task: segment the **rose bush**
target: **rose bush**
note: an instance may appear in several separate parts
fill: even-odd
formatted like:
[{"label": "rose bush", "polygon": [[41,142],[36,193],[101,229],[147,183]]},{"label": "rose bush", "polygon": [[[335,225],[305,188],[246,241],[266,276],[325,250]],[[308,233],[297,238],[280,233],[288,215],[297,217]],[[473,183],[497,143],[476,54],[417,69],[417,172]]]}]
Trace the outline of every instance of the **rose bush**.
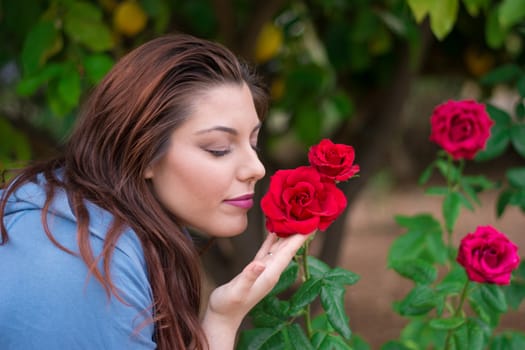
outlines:
[{"label": "rose bush", "polygon": [[473,159],[477,152],[485,148],[486,143],[490,135],[490,128],[494,123],[490,118],[486,110],[485,105],[472,100],[462,100],[458,101],[450,100],[439,105],[435,108],[431,117],[431,131],[430,140],[436,143],[440,146],[455,159]]},{"label": "rose bush", "polygon": [[[498,184],[482,175],[465,175],[465,161],[473,158],[484,148],[494,123],[485,111],[485,106],[474,101],[448,101],[435,109],[431,117],[432,131],[431,139],[443,148],[420,177],[419,184],[425,185],[436,169],[442,177],[445,185],[434,185],[426,189],[426,194],[442,197],[441,218],[425,213],[408,216],[397,216],[395,221],[407,231],[395,239],[389,250],[388,265],[400,275],[414,282],[414,286],[401,300],[394,302],[394,310],[408,321],[399,338],[386,343],[381,349],[446,349],[492,350],[499,349],[525,349],[525,334],[509,330],[498,334],[498,325],[502,315],[511,307],[517,309],[525,296],[525,266],[521,264],[516,245],[504,235],[491,226],[478,226],[474,233],[465,234],[458,249],[454,242],[455,225],[463,208],[474,211],[476,206],[481,204],[479,194],[483,191],[497,188]],[[497,147],[504,134],[500,131],[510,127],[508,120],[503,120],[503,125],[499,125],[499,131],[494,133],[499,139],[488,144]],[[489,106],[493,119],[499,118],[499,111]],[[496,154],[492,148],[486,154]]]},{"label": "rose bush", "polygon": [[330,139],[322,139],[320,143],[311,147],[308,154],[309,163],[320,172],[322,176],[335,181],[345,181],[357,174],[360,170],[359,165],[354,164],[355,156],[355,152],[353,147],[345,144],[334,144]]},{"label": "rose bush", "polygon": [[464,267],[470,280],[481,283],[491,283],[501,285],[508,285],[510,282],[512,271],[516,269],[520,262],[520,258],[517,252],[519,248],[504,235],[491,226],[479,226],[474,233],[467,234],[461,241],[457,258],[458,263]]},{"label": "rose bush", "polygon": [[[474,350],[525,349],[525,333],[512,330],[499,331],[498,326],[502,315],[511,308],[517,309],[525,298],[525,264],[521,263],[517,246],[492,226],[478,226],[473,233],[466,234],[457,248],[454,240],[455,226],[462,208],[473,210],[481,203],[479,195],[482,191],[497,188],[498,184],[481,175],[466,175],[465,160],[473,159],[488,144],[484,157],[496,152],[502,144],[513,144],[519,151],[523,145],[520,136],[523,125],[519,120],[514,128],[509,116],[491,106],[486,107],[474,101],[448,101],[435,109],[431,117],[432,131],[431,139],[443,148],[421,175],[419,183],[425,186],[436,169],[443,178],[444,185],[435,184],[426,189],[425,193],[442,198],[440,219],[428,213],[396,217],[397,223],[407,230],[393,241],[388,254],[388,267],[413,282],[413,286],[403,298],[393,303],[393,310],[406,319],[406,325],[397,339],[391,339],[381,346],[380,350],[413,350],[417,349]],[[371,350],[366,341],[351,331],[344,301],[345,289],[359,280],[359,276],[340,267],[332,268],[308,254],[309,244],[316,235],[312,234],[284,272],[276,286],[249,314],[254,328],[241,332],[237,350],[310,349]],[[305,234],[329,226],[343,210],[347,202],[334,184],[352,177],[360,170],[355,163],[353,148],[324,140],[310,148],[308,155],[310,166],[278,171],[272,176],[269,189],[261,202],[269,231],[280,231],[282,237],[300,232]],[[497,211],[500,215],[507,205],[516,205],[524,210],[525,169],[512,169],[506,173],[512,191],[500,198]],[[486,109],[497,123],[494,140],[487,141],[494,123],[488,115]],[[323,310],[311,312],[310,306],[318,297]]]}]

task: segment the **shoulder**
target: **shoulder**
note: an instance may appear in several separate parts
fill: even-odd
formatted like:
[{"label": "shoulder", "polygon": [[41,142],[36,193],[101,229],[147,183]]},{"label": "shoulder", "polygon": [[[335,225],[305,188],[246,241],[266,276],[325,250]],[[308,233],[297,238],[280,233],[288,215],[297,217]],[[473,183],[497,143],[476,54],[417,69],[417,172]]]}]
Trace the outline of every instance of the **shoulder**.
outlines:
[{"label": "shoulder", "polygon": [[[5,220],[9,234],[9,241],[0,247],[0,298],[0,328],[3,334],[0,338],[0,349],[8,348],[11,340],[22,347],[65,348],[128,348],[140,349],[155,348],[151,321],[153,299],[141,242],[133,230],[125,228],[114,247],[109,266],[109,272],[120,298],[107,294],[101,283],[95,278],[79,255],[76,221],[69,208],[67,197],[61,190],[57,192],[51,204],[48,219],[49,227],[56,241],[76,254],[70,254],[60,249],[46,236],[42,223],[42,207],[40,194],[33,188],[25,188],[23,192],[16,193],[13,210]],[[90,214],[89,243],[95,258],[103,251],[105,236],[113,217],[110,213],[89,203],[87,207]],[[98,260],[98,267],[104,272],[103,261]]]}]

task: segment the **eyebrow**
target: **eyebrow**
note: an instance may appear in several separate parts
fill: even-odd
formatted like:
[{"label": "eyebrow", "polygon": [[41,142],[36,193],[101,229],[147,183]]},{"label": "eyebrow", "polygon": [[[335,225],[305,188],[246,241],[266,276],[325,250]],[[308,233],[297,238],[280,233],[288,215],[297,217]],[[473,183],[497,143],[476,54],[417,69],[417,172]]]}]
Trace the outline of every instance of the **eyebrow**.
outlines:
[{"label": "eyebrow", "polygon": [[[211,132],[215,131],[219,131],[227,133],[233,135],[238,135],[238,131],[235,129],[230,127],[222,126],[215,126],[210,128],[201,130],[196,132],[195,134],[202,134]],[[262,123],[258,123],[254,128],[251,133],[255,132],[256,131],[261,128]]]}]

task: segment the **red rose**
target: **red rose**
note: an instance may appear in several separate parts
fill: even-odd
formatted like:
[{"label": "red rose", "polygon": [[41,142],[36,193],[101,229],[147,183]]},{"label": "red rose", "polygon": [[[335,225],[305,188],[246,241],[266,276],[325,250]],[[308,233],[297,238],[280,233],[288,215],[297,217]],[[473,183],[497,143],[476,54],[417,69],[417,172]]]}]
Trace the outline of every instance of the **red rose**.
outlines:
[{"label": "red rose", "polygon": [[457,101],[449,100],[435,108],[431,117],[431,133],[430,140],[436,143],[440,146],[455,159],[472,159],[478,151],[484,149],[487,141],[490,136],[490,128],[494,123],[489,117],[484,105],[473,100],[467,100]]},{"label": "red rose", "polygon": [[294,169],[278,170],[271,178],[268,191],[261,200],[261,206],[266,218],[266,228],[281,237],[289,236],[297,233],[308,234],[318,229],[324,231],[343,211],[347,203],[346,198],[341,190],[337,188],[333,182],[322,181],[320,174],[314,168],[307,166],[302,166]]},{"label": "red rose", "polygon": [[499,232],[491,226],[479,226],[474,233],[467,234],[461,241],[457,258],[458,263],[464,267],[470,280],[482,283],[489,283],[501,285],[505,285],[509,284],[512,271],[517,268],[520,262],[520,258],[517,253],[518,247],[503,234]]},{"label": "red rose", "polygon": [[325,177],[335,181],[344,181],[350,178],[357,173],[360,169],[358,165],[354,165],[355,153],[353,147],[343,144],[335,144],[328,139],[323,139],[320,143],[311,147],[309,151],[308,156],[311,165],[315,168]]}]

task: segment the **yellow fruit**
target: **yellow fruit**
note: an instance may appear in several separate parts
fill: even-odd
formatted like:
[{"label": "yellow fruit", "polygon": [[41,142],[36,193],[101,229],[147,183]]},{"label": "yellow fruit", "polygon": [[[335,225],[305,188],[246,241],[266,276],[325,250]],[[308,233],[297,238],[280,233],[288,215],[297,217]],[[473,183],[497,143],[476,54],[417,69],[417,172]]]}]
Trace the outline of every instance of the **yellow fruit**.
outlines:
[{"label": "yellow fruit", "polygon": [[113,20],[115,28],[118,32],[130,37],[135,35],[142,31],[145,27],[147,20],[147,15],[137,2],[131,0],[127,0],[117,5],[117,6],[113,15]]},{"label": "yellow fruit", "polygon": [[271,59],[277,54],[281,47],[283,43],[283,34],[280,28],[271,23],[266,23],[262,28],[257,39],[255,49],[254,57],[255,61],[259,63],[263,63]]}]

